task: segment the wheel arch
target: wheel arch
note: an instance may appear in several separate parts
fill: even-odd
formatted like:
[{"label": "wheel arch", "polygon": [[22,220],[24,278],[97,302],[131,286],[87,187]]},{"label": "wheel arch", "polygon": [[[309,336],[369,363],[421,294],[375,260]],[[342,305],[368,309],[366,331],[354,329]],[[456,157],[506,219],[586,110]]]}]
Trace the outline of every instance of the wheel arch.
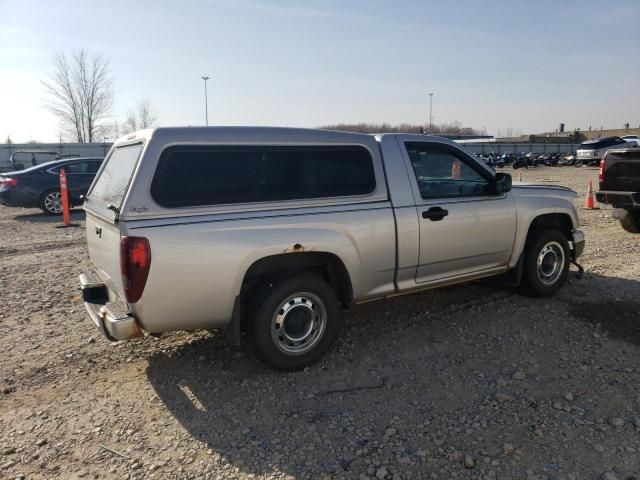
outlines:
[{"label": "wheel arch", "polygon": [[249,267],[244,276],[241,287],[240,296],[245,296],[258,284],[270,278],[289,272],[313,271],[319,274],[336,292],[341,304],[348,306],[353,300],[353,288],[350,276],[344,263],[337,255],[327,252],[299,252],[295,252],[272,255],[258,259]]},{"label": "wheel arch", "polygon": [[555,229],[561,231],[566,236],[568,241],[571,241],[573,228],[573,224],[570,214],[557,212],[555,213],[547,213],[535,217],[530,224],[527,234],[527,239],[529,239],[532,232],[547,229]]}]

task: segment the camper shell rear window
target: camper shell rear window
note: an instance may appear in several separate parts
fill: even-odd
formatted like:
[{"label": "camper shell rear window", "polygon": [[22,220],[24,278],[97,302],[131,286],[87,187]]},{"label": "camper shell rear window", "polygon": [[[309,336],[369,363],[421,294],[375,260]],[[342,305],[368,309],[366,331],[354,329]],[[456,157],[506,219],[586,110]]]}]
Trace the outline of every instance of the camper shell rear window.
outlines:
[{"label": "camper shell rear window", "polygon": [[115,148],[104,162],[105,164],[94,183],[87,197],[93,200],[98,200],[115,206],[119,208],[124,197],[143,146],[140,142],[137,144]]}]

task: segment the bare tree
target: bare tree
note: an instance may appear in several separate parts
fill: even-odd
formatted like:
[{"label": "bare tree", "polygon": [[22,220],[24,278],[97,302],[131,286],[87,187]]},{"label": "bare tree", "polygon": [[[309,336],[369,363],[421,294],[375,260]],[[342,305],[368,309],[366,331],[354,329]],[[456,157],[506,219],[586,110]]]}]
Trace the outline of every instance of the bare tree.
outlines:
[{"label": "bare tree", "polygon": [[11,139],[10,135],[7,135],[5,142],[8,145],[12,145],[13,143],[12,139]]},{"label": "bare tree", "polygon": [[123,125],[123,130],[125,134],[139,130],[153,127],[157,121],[158,117],[157,113],[148,100],[144,99],[138,103],[136,109],[128,112],[127,117]]},{"label": "bare tree", "polygon": [[103,126],[103,122],[108,118],[113,104],[113,97],[112,80],[109,69],[109,60],[100,55],[90,56],[85,49],[77,49],[68,57],[64,52],[60,52],[55,55],[53,62],[53,71],[43,82],[49,96],[47,107],[58,118],[61,128],[80,143],[93,142]]}]

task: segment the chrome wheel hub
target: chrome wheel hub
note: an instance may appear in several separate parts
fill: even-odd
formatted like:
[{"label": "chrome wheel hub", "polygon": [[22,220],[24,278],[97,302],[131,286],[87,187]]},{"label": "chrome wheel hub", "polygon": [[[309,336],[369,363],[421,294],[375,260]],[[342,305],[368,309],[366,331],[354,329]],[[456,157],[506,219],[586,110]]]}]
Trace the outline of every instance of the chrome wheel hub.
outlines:
[{"label": "chrome wheel hub", "polygon": [[326,328],[327,318],[326,308],[320,298],[309,292],[300,292],[286,298],[280,305],[273,316],[271,326],[271,333],[274,343],[280,351],[289,355],[301,355],[315,347],[322,337]]},{"label": "chrome wheel hub", "polygon": [[541,249],[537,259],[537,276],[541,283],[547,286],[553,285],[561,277],[565,267],[565,252],[561,245],[556,240],[548,243]]}]

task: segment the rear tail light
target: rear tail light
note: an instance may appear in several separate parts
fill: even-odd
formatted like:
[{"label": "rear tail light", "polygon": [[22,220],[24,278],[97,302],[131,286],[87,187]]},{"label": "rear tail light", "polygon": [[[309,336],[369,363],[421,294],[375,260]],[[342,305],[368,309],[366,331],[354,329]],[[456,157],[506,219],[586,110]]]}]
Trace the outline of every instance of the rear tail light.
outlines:
[{"label": "rear tail light", "polygon": [[600,162],[599,169],[599,177],[600,189],[604,183],[605,179],[605,161],[603,158]]},{"label": "rear tail light", "polygon": [[121,274],[125,296],[128,303],[134,303],[138,301],[142,295],[146,284],[151,262],[151,255],[150,246],[147,238],[141,237],[133,237],[125,236],[121,238],[120,249]]},{"label": "rear tail light", "polygon": [[0,186],[15,187],[16,187],[18,182],[17,179],[13,178],[5,177],[0,177]]}]

